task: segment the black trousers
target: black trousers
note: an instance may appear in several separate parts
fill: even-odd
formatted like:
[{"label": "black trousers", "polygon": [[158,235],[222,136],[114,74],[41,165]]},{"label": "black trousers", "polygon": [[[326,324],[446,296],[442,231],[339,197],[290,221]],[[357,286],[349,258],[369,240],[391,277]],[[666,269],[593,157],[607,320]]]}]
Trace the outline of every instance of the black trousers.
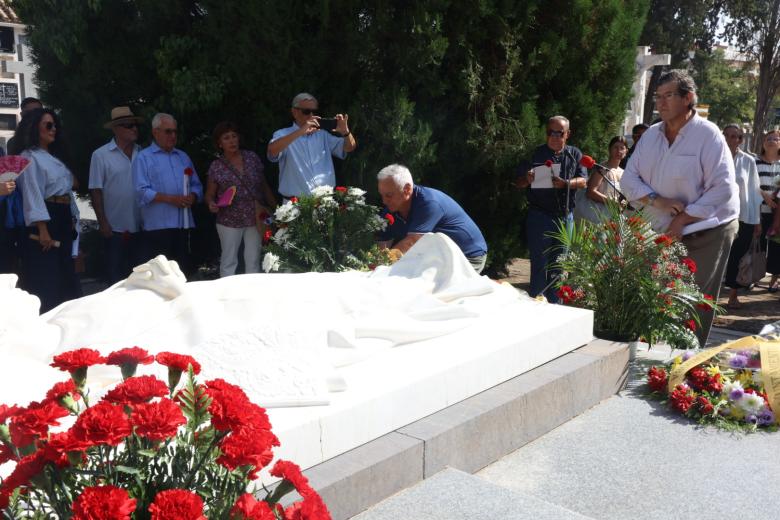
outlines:
[{"label": "black trousers", "polygon": [[739,228],[737,236],[732,244],[725,273],[725,285],[730,288],[735,289],[744,287],[737,283],[736,279],[740,260],[748,250],[752,241],[755,225],[746,223],[739,221]]},{"label": "black trousers", "polygon": [[193,268],[191,258],[189,238],[189,229],[173,228],[148,231],[143,231],[144,250],[145,252],[143,261],[147,261],[159,255],[164,255],[167,259],[177,261],[182,272],[189,278],[193,273]]},{"label": "black trousers", "polygon": [[114,232],[110,238],[103,238],[105,261],[105,272],[106,280],[110,286],[128,277],[133,268],[146,260],[140,256],[140,233],[120,233]]},{"label": "black trousers", "polygon": [[60,246],[51,248],[45,252],[41,248],[40,243],[29,238],[30,234],[38,234],[38,227],[28,227],[24,243],[23,269],[25,276],[25,286],[27,291],[39,297],[41,301],[41,313],[45,312],[68,300],[82,297],[80,282],[76,274],[72,254],[72,246],[75,232],[69,205],[46,202],[46,206],[50,217],[47,227],[52,239],[60,242]]}]

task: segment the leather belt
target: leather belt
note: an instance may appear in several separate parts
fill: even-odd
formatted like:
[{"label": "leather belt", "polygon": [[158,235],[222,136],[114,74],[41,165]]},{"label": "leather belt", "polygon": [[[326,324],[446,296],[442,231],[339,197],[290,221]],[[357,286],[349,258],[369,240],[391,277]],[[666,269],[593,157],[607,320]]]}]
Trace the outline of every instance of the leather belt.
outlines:
[{"label": "leather belt", "polygon": [[70,204],[71,200],[71,199],[70,195],[55,195],[45,199],[46,202],[61,204]]}]

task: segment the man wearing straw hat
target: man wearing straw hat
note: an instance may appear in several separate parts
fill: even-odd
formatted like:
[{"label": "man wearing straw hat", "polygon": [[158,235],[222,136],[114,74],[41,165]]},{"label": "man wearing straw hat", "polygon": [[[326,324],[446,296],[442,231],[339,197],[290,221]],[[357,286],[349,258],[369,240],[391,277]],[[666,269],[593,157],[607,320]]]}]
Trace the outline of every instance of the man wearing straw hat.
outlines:
[{"label": "man wearing straw hat", "polygon": [[128,106],[121,106],[111,109],[111,119],[103,127],[112,131],[114,136],[110,141],[93,152],[90,165],[89,184],[93,205],[99,224],[99,231],[104,240],[105,274],[108,283],[112,285],[128,276],[133,266],[142,261],[138,256],[138,240],[140,225],[140,211],[136,201],[131,166],[140,148],[136,143],[138,136],[138,125],[143,119],[134,115]]}]

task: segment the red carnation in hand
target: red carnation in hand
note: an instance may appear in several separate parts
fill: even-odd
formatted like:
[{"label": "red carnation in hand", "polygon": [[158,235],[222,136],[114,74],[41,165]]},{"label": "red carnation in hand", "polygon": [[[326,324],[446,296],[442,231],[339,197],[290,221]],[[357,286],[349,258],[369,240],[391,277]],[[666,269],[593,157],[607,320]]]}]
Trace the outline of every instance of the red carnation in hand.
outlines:
[{"label": "red carnation in hand", "polygon": [[280,445],[276,436],[269,430],[257,430],[249,428],[244,428],[234,431],[219,443],[219,448],[222,453],[215,461],[231,470],[244,466],[252,466],[248,475],[249,479],[255,479],[259,471],[270,463],[273,458],[272,447]]},{"label": "red carnation in hand", "polygon": [[86,442],[92,445],[106,444],[112,446],[118,445],[132,432],[129,420],[122,407],[106,402],[101,402],[81,412],[72,429],[73,436],[76,440]]},{"label": "red carnation in hand", "polygon": [[255,499],[253,495],[248,492],[240,496],[230,511],[230,520],[276,520],[276,517],[268,504],[264,501],[259,501]]},{"label": "red carnation in hand", "polygon": [[136,346],[132,347],[126,348],[110,353],[106,359],[106,364],[111,365],[116,365],[121,367],[123,378],[127,379],[135,374],[136,369],[138,364],[146,365],[151,364],[154,360],[154,356],[150,355],[146,350]]},{"label": "red carnation in hand", "polygon": [[691,274],[695,274],[697,271],[697,266],[694,260],[688,257],[681,259],[682,263],[687,267]]},{"label": "red carnation in hand", "polygon": [[552,160],[549,160],[549,159],[545,161],[545,166],[549,168],[551,168],[553,164]]},{"label": "red carnation in hand", "polygon": [[387,221],[390,226],[394,225],[395,221],[395,219],[393,215],[389,213],[385,213],[384,217]]},{"label": "red carnation in hand", "polygon": [[126,490],[110,485],[105,486],[87,487],[73,503],[73,520],[130,520],[132,514],[136,508],[136,499],[130,498]]},{"label": "red carnation in hand", "polygon": [[11,420],[9,428],[12,443],[18,448],[24,447],[34,442],[37,437],[44,437],[47,435],[49,426],[59,426],[59,419],[69,416],[69,412],[55,401],[45,401],[40,403],[36,402],[31,403],[28,407],[21,409]]},{"label": "red carnation in hand", "polygon": [[654,240],[655,244],[660,245],[663,247],[667,247],[672,245],[674,241],[671,237],[665,234],[661,234],[663,235],[660,235]]},{"label": "red carnation in hand", "polygon": [[670,395],[670,401],[672,408],[685,415],[690,409],[694,401],[694,395],[689,388],[681,384],[676,387],[674,391]]},{"label": "red carnation in hand", "polygon": [[333,189],[335,189],[335,191],[342,192],[342,193],[347,192],[347,188],[343,186],[337,186]]},{"label": "red carnation in hand", "polygon": [[152,403],[144,403],[133,406],[133,410],[130,418],[131,424],[135,426],[135,431],[137,435],[147,438],[153,441],[161,441],[169,438],[175,436],[180,426],[186,424],[186,420],[180,408],[174,402],[169,399],[163,399],[158,402]]},{"label": "red carnation in hand", "polygon": [[193,168],[189,167],[186,167],[188,168],[185,168],[184,173],[187,176],[191,176],[195,173],[194,172]]},{"label": "red carnation in hand", "polygon": [[153,376],[140,376],[136,377],[131,377],[127,379],[108,392],[107,392],[102,401],[118,404],[125,404],[129,405],[145,403],[157,397],[165,397],[168,393],[168,388],[164,382]]},{"label": "red carnation in hand", "polygon": [[151,513],[151,520],[208,520],[203,514],[203,501],[200,496],[187,490],[179,489],[169,489],[158,493],[147,510]]},{"label": "red carnation in hand", "polygon": [[666,371],[662,368],[658,368],[654,366],[649,369],[648,374],[648,384],[652,391],[659,392],[663,392],[666,390],[667,382],[667,375]]}]

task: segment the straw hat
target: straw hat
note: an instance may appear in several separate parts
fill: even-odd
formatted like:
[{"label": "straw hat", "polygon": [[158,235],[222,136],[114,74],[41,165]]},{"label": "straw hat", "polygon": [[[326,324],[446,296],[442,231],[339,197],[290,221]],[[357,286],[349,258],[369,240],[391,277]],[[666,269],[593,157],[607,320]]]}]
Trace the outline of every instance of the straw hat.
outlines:
[{"label": "straw hat", "polygon": [[104,128],[110,129],[117,125],[131,122],[138,123],[142,122],[143,118],[134,115],[128,106],[120,106],[112,109],[111,112],[111,120],[104,125]]}]

